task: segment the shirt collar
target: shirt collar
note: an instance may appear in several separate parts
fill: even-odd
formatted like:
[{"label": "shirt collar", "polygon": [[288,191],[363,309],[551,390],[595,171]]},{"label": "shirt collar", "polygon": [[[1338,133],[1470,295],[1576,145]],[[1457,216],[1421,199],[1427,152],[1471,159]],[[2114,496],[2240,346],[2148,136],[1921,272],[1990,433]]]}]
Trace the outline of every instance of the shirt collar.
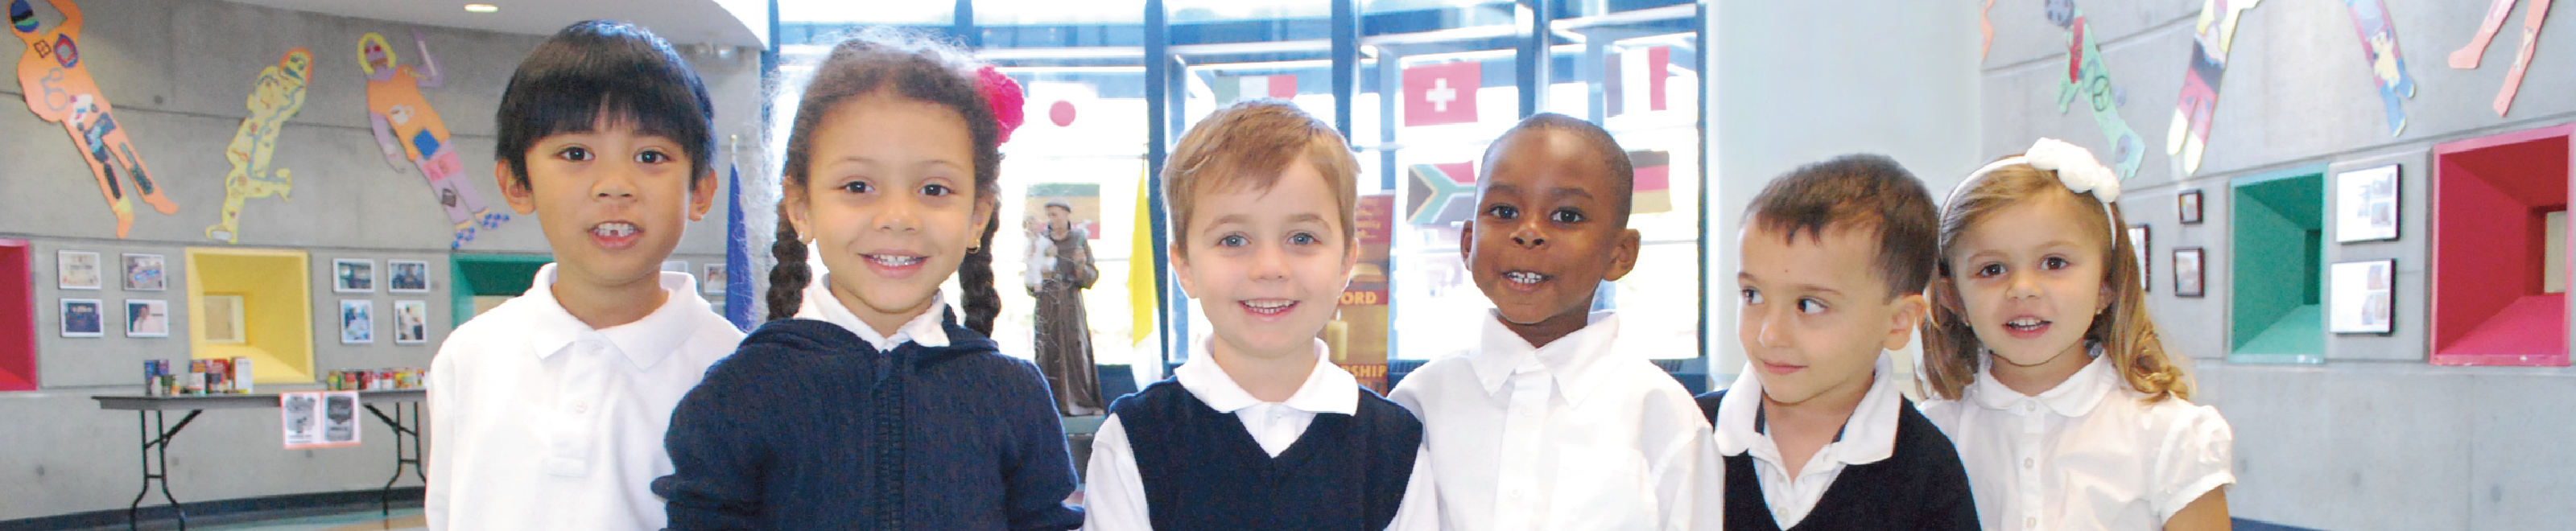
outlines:
[{"label": "shirt collar", "polygon": [[1609,348],[1618,335],[1618,320],[1613,310],[1591,312],[1585,327],[1543,346],[1534,346],[1504,325],[1498,311],[1489,311],[1489,317],[1483,320],[1481,348],[1469,355],[1469,360],[1479,382],[1488,393],[1498,393],[1513,374],[1535,369],[1547,371],[1570,403],[1577,403],[1605,381],[1607,360],[1622,354]]},{"label": "shirt collar", "polygon": [[[1874,463],[1892,456],[1902,400],[1894,380],[1892,362],[1882,354],[1875,363],[1872,382],[1835,440],[1818,453],[1831,461],[1846,465]],[[1769,448],[1767,459],[1778,459],[1776,447],[1755,423],[1761,409],[1763,388],[1754,366],[1749,362],[1742,374],[1728,390],[1720,406],[1714,435],[1721,455],[1742,455],[1757,446]]]},{"label": "shirt collar", "polygon": [[[1355,414],[1359,398],[1357,380],[1347,372],[1331,362],[1328,347],[1319,339],[1313,345],[1318,362],[1295,393],[1279,404],[1294,409],[1311,413]],[[1173,372],[1180,384],[1196,398],[1221,413],[1231,413],[1262,403],[1237,384],[1213,359],[1211,345],[1215,338],[1201,339],[1197,355],[1188,359]]]},{"label": "shirt collar", "polygon": [[946,347],[951,344],[944,328],[946,308],[944,294],[934,291],[931,295],[932,303],[927,310],[902,324],[891,337],[883,335],[859,319],[830,290],[830,273],[824,273],[808,284],[802,293],[802,302],[795,318],[825,321],[847,329],[880,352],[891,352],[906,341],[934,348]]},{"label": "shirt collar", "polygon": [[568,313],[553,295],[551,287],[558,279],[557,263],[547,263],[540,268],[523,298],[529,298],[541,312],[537,323],[526,332],[539,359],[549,358],[584,337],[601,336],[639,368],[649,368],[670,354],[696,328],[687,320],[693,315],[712,312],[711,307],[699,297],[694,276],[684,272],[659,272],[659,283],[666,295],[666,301],[652,313],[634,322],[605,329],[594,329]]},{"label": "shirt collar", "polygon": [[2008,410],[2025,399],[2035,399],[2059,415],[2071,417],[2086,415],[2107,395],[2106,390],[2121,384],[2120,377],[2096,345],[2086,352],[2093,359],[2084,367],[2059,385],[2034,397],[2025,395],[2006,386],[1991,376],[1991,367],[1979,371],[1969,393],[1979,406],[1991,409]]}]

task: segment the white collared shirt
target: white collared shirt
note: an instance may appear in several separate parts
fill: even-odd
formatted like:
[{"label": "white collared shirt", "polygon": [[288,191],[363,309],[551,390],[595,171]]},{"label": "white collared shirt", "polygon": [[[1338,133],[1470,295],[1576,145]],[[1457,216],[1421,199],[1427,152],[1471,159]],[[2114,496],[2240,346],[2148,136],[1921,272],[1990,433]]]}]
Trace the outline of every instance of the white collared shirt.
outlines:
[{"label": "white collared shirt", "polygon": [[1903,400],[1893,380],[1891,361],[1882,354],[1875,363],[1873,381],[1836,437],[1810,457],[1794,478],[1788,475],[1783,454],[1760,422],[1764,391],[1758,371],[1749,362],[1720,404],[1715,434],[1719,453],[1728,456],[1750,453],[1765,503],[1779,528],[1793,528],[1810,513],[1846,467],[1879,462],[1892,457]]},{"label": "white collared shirt", "polygon": [[883,335],[861,320],[831,293],[829,273],[825,273],[809,283],[802,293],[802,302],[794,318],[825,321],[847,329],[880,352],[890,352],[903,343],[912,342],[927,347],[949,347],[949,339],[943,327],[946,305],[944,295],[936,290],[931,294],[932,304],[922,314],[915,316],[900,326],[892,336]]},{"label": "white collared shirt", "polygon": [[688,273],[660,272],[666,303],[637,322],[596,330],[566,312],[551,292],[557,265],[542,266],[529,291],[456,328],[441,346],[429,373],[430,449],[425,511],[430,530],[584,529],[651,530],[665,526],[664,502],[648,490],[650,481],[674,472],[663,443],[672,410],[712,364],[731,354],[745,335],[710,309]]},{"label": "white collared shirt", "polygon": [[1389,397],[1422,418],[1441,493],[1442,520],[1452,529],[1471,530],[1717,530],[1721,525],[1723,471],[1707,423],[1689,392],[1643,356],[1643,346],[1621,346],[1614,312],[1592,312],[1585,328],[1536,348],[1501,324],[1498,313],[1484,319],[1481,349],[1433,361],[1408,374]]},{"label": "white collared shirt", "polygon": [[1920,411],[1953,440],[1970,480],[1982,526],[1988,531],[2062,530],[2156,530],[2185,505],[2232,483],[2232,430],[2217,410],[2174,397],[2148,404],[2122,379],[2116,366],[2096,352],[2094,360],[2058,386],[2033,397],[2011,390],[1981,369],[1975,382],[1964,389],[1962,401],[1926,401]]},{"label": "white collared shirt", "polygon": [[[1328,347],[1318,339],[1314,344],[1317,361],[1309,376],[1285,402],[1262,402],[1236,383],[1210,356],[1192,356],[1174,371],[1174,377],[1189,394],[1214,410],[1234,414],[1266,454],[1276,459],[1299,439],[1319,413],[1355,415],[1361,396],[1355,377],[1331,362]],[[1085,526],[1088,531],[1151,529],[1150,511],[1133,449],[1119,416],[1111,414],[1094,435],[1085,488]],[[1398,511],[1387,529],[1426,531],[1441,529],[1431,463],[1426,448],[1418,450]],[[1196,353],[1212,351],[1204,339]],[[1359,509],[1318,507],[1319,511]]]}]

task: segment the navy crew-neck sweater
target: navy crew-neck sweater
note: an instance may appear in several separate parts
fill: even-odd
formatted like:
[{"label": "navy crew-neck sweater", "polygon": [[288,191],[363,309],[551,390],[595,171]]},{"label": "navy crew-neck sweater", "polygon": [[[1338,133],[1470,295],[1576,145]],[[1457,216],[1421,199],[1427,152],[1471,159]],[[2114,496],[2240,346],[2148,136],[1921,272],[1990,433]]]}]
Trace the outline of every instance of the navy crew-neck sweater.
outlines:
[{"label": "navy crew-neck sweater", "polygon": [[1043,377],[1033,363],[999,354],[993,340],[957,325],[951,313],[943,325],[952,346],[937,349],[907,342],[890,352],[877,351],[845,328],[818,320],[788,319],[769,322],[748,337],[734,355],[716,364],[675,410],[665,441],[676,472],[653,481],[652,491],[666,499],[671,530],[772,529],[1070,530],[1082,524],[1081,511],[1063,504],[1076,486],[1062,425]]}]

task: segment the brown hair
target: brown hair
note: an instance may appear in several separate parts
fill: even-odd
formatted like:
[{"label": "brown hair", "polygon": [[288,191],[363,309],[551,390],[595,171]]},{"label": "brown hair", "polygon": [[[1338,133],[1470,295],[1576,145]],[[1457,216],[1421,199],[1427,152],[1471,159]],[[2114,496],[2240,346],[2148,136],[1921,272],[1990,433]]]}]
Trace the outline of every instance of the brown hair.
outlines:
[{"label": "brown hair", "polygon": [[1793,241],[1802,230],[1820,243],[1827,230],[1868,229],[1877,234],[1876,268],[1887,288],[1886,301],[1905,295],[1922,293],[1932,277],[1938,249],[1934,234],[1937,214],[1926,185],[1891,158],[1875,154],[1852,154],[1802,166],[1774,179],[1754,198],[1746,216],[1757,226]]},{"label": "brown hair", "polygon": [[2053,195],[2068,199],[2088,214],[2075,221],[2085,233],[2104,236],[2105,285],[2110,293],[2108,307],[2091,318],[2083,339],[2101,347],[2130,388],[2147,395],[2146,403],[2171,398],[2189,399],[2193,384],[2188,375],[2169,359],[2147,310],[2140,265],[2132,257],[2136,251],[2124,230],[2117,205],[2106,205],[2090,194],[2075,194],[2052,172],[2018,164],[2001,167],[1973,183],[1972,188],[1955,196],[1942,215],[1940,238],[1941,254],[1939,273],[1942,281],[1932,284],[1933,311],[1923,325],[1923,374],[1934,396],[1959,400],[1985,360],[1985,350],[1960,307],[1948,252],[1963,232],[1997,210]]},{"label": "brown hair", "polygon": [[1188,225],[1202,194],[1243,189],[1267,190],[1275,186],[1285,169],[1294,161],[1304,161],[1321,173],[1337,202],[1340,230],[1346,249],[1355,244],[1357,161],[1340,135],[1332,127],[1284,101],[1261,99],[1241,102],[1219,109],[1200,121],[1181,137],[1164,169],[1162,191],[1172,229],[1173,254],[1186,258]]},{"label": "brown hair", "polygon": [[[820,120],[842,101],[882,91],[890,96],[936,104],[956,112],[966,125],[974,151],[974,192],[979,202],[1000,196],[998,177],[1000,128],[973,72],[981,65],[953,47],[908,30],[875,28],[838,44],[817,68],[800,101],[787,143],[782,182],[785,198],[807,193],[813,139]],[[987,221],[975,250],[966,256],[957,271],[965,328],[989,335],[1002,306],[994,286],[992,239],[999,225],[997,208]],[[770,272],[771,286],[767,295],[770,320],[792,317],[801,305],[802,291],[813,279],[806,262],[807,248],[791,224],[782,200],[773,253],[778,263]]]}]

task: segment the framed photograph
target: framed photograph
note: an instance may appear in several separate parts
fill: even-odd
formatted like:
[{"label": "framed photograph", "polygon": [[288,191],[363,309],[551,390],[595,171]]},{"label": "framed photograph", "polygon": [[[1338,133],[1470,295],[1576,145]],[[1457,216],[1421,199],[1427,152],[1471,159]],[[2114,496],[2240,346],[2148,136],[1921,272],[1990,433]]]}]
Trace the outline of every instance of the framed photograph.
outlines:
[{"label": "framed photograph", "polygon": [[165,274],[165,259],[163,255],[155,254],[122,254],[124,275],[123,286],[126,291],[165,291],[167,287],[167,278]]},{"label": "framed photograph", "polygon": [[2139,269],[2139,281],[2143,289],[2148,292],[2152,291],[2150,252],[2151,232],[2148,225],[2141,224],[2128,227],[2128,236],[2133,246],[2133,256]]},{"label": "framed photograph", "polygon": [[700,290],[702,294],[725,294],[728,280],[728,270],[726,264],[705,264],[702,269],[703,273],[700,280]]},{"label": "framed photograph", "polygon": [[2187,225],[2203,223],[2203,194],[2201,190],[2193,189],[2181,191],[2177,196],[2177,205],[2180,222]]},{"label": "framed photograph", "polygon": [[393,341],[397,344],[426,344],[426,321],[428,313],[426,302],[421,300],[398,300],[393,303],[397,313],[393,319],[396,335]]},{"label": "framed photograph", "polygon": [[201,301],[201,308],[197,309],[196,317],[204,323],[204,342],[216,344],[239,344],[246,343],[243,303],[243,297],[236,295],[205,295]]},{"label": "framed photograph", "polygon": [[340,303],[340,318],[341,326],[340,335],[342,344],[374,344],[372,324],[372,300],[354,299],[342,299]]},{"label": "framed photograph", "polygon": [[426,293],[430,291],[429,272],[429,265],[427,261],[407,260],[388,260],[387,265],[391,272],[386,291],[393,293]]},{"label": "framed photograph", "polygon": [[57,264],[58,288],[66,290],[101,290],[100,254],[96,252],[82,251],[57,251]]},{"label": "framed photograph", "polygon": [[680,260],[665,260],[661,266],[661,271],[686,273],[689,272],[689,262]]},{"label": "framed photograph", "polygon": [[125,336],[130,337],[168,337],[170,327],[167,300],[130,299],[125,301],[126,317]]},{"label": "framed photograph", "polygon": [[2388,259],[2337,263],[2330,267],[2328,283],[2330,300],[2329,313],[2330,331],[2337,334],[2393,334],[2393,277],[2396,271],[2396,260]]},{"label": "framed photograph", "polygon": [[2399,198],[2401,165],[2392,164],[2337,174],[2335,186],[2336,210],[2332,215],[2337,241],[2341,243],[2394,240],[2399,238]]},{"label": "framed photograph", "polygon": [[333,264],[332,277],[334,281],[334,292],[343,293],[373,293],[375,289],[373,279],[375,262],[371,259],[334,259]]},{"label": "framed photograph", "polygon": [[2204,250],[2198,247],[2178,248],[2172,251],[2173,261],[2172,274],[2174,278],[2175,294],[2180,297],[2204,297]]},{"label": "framed photograph", "polygon": [[103,321],[102,302],[98,299],[67,299],[60,299],[60,336],[68,338],[91,338],[103,336]]}]

